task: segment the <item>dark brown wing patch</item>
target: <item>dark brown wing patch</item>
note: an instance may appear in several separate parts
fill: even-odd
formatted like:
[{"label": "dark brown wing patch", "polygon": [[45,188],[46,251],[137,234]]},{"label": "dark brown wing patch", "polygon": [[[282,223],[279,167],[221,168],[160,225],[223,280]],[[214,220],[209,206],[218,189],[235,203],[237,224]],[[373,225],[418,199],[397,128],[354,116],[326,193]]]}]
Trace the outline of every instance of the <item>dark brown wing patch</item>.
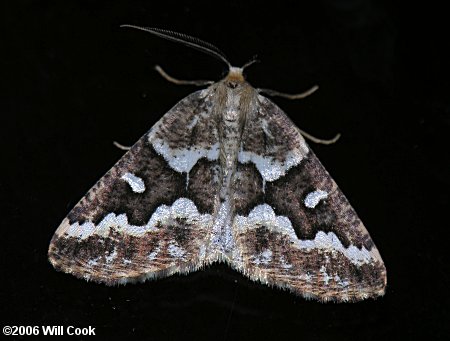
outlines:
[{"label": "dark brown wing patch", "polygon": [[237,245],[241,251],[241,264],[235,267],[253,280],[287,289],[306,298],[313,298],[322,301],[334,301],[338,302],[359,300],[383,295],[386,283],[386,272],[382,262],[374,262],[358,265],[353,263],[341,253],[330,250],[316,249],[303,249],[296,246],[288,236],[274,231],[264,226],[237,234]]}]

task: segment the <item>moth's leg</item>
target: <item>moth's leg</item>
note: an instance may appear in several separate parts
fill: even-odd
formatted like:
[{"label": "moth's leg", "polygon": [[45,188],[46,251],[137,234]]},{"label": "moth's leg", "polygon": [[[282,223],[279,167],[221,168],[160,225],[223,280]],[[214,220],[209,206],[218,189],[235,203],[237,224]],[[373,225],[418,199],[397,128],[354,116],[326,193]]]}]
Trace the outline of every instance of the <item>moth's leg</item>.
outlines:
[{"label": "moth's leg", "polygon": [[[262,93],[266,94],[270,96],[277,96],[289,99],[301,99],[306,97],[310,95],[320,88],[316,85],[311,88],[303,93],[293,94],[288,94],[279,92],[274,90],[266,89],[257,89],[258,93]],[[336,136],[331,139],[322,139],[315,137],[308,133],[300,129],[299,128],[300,133],[306,138],[315,143],[324,144],[331,144],[336,142],[340,138],[341,134],[338,133]]]},{"label": "moth's leg", "polygon": [[202,80],[181,80],[174,78],[166,73],[159,65],[155,65],[155,69],[162,77],[168,81],[178,85],[190,85],[203,86],[210,85],[214,83],[214,81]]},{"label": "moth's leg", "polygon": [[125,146],[121,144],[116,141],[113,141],[114,146],[115,146],[120,149],[123,150],[127,151],[131,149],[131,146]]},{"label": "moth's leg", "polygon": [[300,129],[299,130],[301,134],[301,135],[313,142],[320,144],[332,144],[334,143],[340,138],[341,134],[339,133],[335,135],[336,136],[331,139],[320,139],[311,135]]},{"label": "moth's leg", "polygon": [[304,92],[296,94],[290,94],[284,93],[269,89],[257,89],[258,93],[264,93],[270,96],[277,96],[293,100],[296,99],[301,99],[306,97],[310,95],[320,88],[316,85]]}]

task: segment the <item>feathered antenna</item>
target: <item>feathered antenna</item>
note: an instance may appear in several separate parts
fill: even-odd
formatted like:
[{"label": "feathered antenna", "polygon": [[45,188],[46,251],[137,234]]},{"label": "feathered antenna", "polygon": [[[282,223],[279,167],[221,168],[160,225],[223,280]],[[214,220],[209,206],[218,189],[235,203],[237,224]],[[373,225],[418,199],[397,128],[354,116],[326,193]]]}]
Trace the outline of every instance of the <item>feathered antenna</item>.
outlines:
[{"label": "feathered antenna", "polygon": [[156,28],[143,27],[132,25],[128,25],[126,24],[119,27],[127,27],[136,29],[148,32],[168,40],[181,43],[185,45],[193,48],[215,57],[227,64],[230,69],[231,65],[223,52],[213,45],[198,38],[194,37],[184,34],[167,30]]}]

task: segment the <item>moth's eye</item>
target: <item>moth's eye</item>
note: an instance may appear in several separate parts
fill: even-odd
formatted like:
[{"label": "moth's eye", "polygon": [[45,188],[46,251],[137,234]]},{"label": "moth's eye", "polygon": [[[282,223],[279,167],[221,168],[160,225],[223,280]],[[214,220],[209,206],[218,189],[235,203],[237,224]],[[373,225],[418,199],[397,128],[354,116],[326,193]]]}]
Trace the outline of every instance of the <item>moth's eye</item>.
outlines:
[{"label": "moth's eye", "polygon": [[237,87],[239,85],[235,82],[230,81],[226,83],[228,84],[227,85],[228,87],[233,89]]}]

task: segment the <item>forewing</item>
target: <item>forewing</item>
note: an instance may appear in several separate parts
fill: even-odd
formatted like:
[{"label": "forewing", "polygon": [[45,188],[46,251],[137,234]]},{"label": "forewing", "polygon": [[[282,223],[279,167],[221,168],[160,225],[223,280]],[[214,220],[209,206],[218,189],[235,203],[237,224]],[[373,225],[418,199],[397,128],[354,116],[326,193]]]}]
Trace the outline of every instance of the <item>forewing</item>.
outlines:
[{"label": "forewing", "polygon": [[238,185],[236,191],[237,213],[233,227],[238,252],[233,265],[254,280],[288,289],[298,294],[324,301],[331,300],[339,301],[356,300],[383,295],[386,283],[386,271],[378,251],[363,224],[339,188],[304,141],[298,129],[278,107],[266,98],[259,96],[260,104],[248,120],[252,125],[244,134],[237,172]]},{"label": "forewing", "polygon": [[189,271],[199,267],[208,261],[205,253],[211,228],[216,194],[218,165],[217,130],[210,116],[211,105],[208,101],[208,88],[191,94],[176,105],[155,124],[79,202],[63,221],[55,233],[49,247],[49,259],[56,269],[90,280],[113,284]]}]

